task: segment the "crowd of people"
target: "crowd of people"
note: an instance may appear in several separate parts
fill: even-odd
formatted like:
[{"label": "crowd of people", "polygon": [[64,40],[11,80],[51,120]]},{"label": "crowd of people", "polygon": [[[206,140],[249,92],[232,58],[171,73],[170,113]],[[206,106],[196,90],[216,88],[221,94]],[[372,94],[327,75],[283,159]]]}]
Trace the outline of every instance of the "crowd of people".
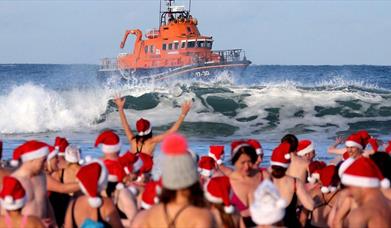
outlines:
[{"label": "crowd of people", "polygon": [[[189,227],[355,227],[391,227],[391,192],[390,188],[391,168],[391,142],[382,145],[364,130],[353,133],[345,139],[337,138],[336,143],[328,148],[328,153],[336,154],[335,159],[327,163],[316,159],[315,146],[311,140],[298,138],[292,134],[286,134],[272,152],[269,166],[263,163],[264,152],[258,139],[241,139],[232,141],[231,148],[226,150],[223,145],[211,145],[207,154],[201,157],[190,150],[185,136],[177,133],[191,107],[191,102],[184,102],[177,120],[167,131],[154,136],[150,121],[142,118],[136,122],[136,133],[131,129],[124,112],[125,99],[117,97],[115,101],[130,149],[121,154],[121,140],[114,130],[105,130],[98,135],[95,144],[103,152],[99,158],[82,157],[78,146],[70,144],[66,138],[56,137],[54,145],[34,140],[28,141],[14,149],[10,163],[0,168],[1,187],[0,198],[1,206],[0,227]],[[154,158],[154,148],[159,145],[162,153],[158,164]],[[155,165],[159,166],[160,176],[154,179],[150,172]],[[230,157],[229,161],[224,161],[224,157]]]}]

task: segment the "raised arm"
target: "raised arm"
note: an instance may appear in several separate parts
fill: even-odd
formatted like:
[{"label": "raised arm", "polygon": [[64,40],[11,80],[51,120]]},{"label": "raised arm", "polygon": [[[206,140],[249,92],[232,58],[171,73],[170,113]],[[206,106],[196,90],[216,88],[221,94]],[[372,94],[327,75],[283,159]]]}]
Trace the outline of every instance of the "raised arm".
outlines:
[{"label": "raised arm", "polygon": [[164,138],[166,136],[177,131],[184,120],[187,114],[191,108],[192,104],[192,102],[191,101],[187,101],[182,104],[182,106],[181,113],[179,117],[176,122],[172,125],[170,129],[163,133],[159,135],[153,137],[152,139],[154,143],[158,143],[162,141]]},{"label": "raised arm", "polygon": [[122,98],[118,96],[116,97],[115,97],[114,101],[117,106],[119,113],[121,121],[121,123],[124,129],[126,135],[128,139],[129,143],[131,143],[131,141],[134,137],[134,135],[129,125],[125,114],[124,111],[125,98]]},{"label": "raised arm", "polygon": [[337,146],[342,143],[344,142],[344,138],[342,136],[338,136],[336,139],[335,143],[328,148],[328,153],[341,155],[345,153],[346,152],[346,148],[342,148],[338,149]]}]

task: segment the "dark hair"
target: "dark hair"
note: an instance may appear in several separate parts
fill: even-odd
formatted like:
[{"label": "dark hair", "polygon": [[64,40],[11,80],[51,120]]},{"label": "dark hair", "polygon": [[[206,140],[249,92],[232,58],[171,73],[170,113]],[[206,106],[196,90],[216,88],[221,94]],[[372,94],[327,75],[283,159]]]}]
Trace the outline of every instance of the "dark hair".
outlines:
[{"label": "dark hair", "polygon": [[290,152],[296,152],[297,150],[298,144],[298,140],[296,136],[292,134],[287,134],[281,139],[281,143],[286,142],[288,142],[290,145]]},{"label": "dark hair", "polygon": [[272,168],[272,172],[271,173],[272,177],[279,179],[285,176],[285,174],[287,170],[288,169],[280,166],[272,165],[271,168]]},{"label": "dark hair", "polygon": [[115,190],[116,190],[116,185],[119,183],[115,182],[111,182],[109,181],[108,183],[105,192],[106,190],[107,197],[111,197]]},{"label": "dark hair", "polygon": [[377,152],[371,155],[370,154],[370,159],[375,163],[385,178],[391,179],[391,158],[389,154],[385,152]]},{"label": "dark hair", "polygon": [[[206,202],[204,196],[203,191],[199,182],[197,181],[196,183],[184,189],[184,190],[188,190],[189,194],[188,199],[191,205],[198,207],[206,207]],[[177,190],[171,190],[163,187],[162,192],[159,198],[161,203],[166,204],[175,200],[177,192]]]},{"label": "dark hair", "polygon": [[235,228],[235,223],[233,219],[232,214],[227,214],[224,210],[224,204],[220,203],[213,203],[209,202],[210,205],[212,205],[218,210],[219,214],[220,217],[225,228]]},{"label": "dark hair", "polygon": [[136,139],[136,143],[140,142],[139,141],[143,143],[144,142],[149,139],[152,138],[153,135],[152,130],[149,134],[141,136],[137,134],[138,135],[136,135],[131,139]]},{"label": "dark hair", "polygon": [[231,160],[232,164],[233,165],[234,165],[242,154],[245,154],[250,157],[251,161],[253,164],[257,161],[258,157],[254,148],[250,146],[243,146],[235,153]]}]

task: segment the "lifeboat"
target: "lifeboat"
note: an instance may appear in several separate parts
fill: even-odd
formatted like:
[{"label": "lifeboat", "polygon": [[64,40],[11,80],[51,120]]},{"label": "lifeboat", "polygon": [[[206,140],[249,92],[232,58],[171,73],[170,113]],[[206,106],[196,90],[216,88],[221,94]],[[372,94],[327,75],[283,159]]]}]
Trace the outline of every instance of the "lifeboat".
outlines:
[{"label": "lifeboat", "polygon": [[231,74],[240,74],[252,62],[246,59],[245,52],[241,49],[217,50],[212,50],[214,39],[210,36],[202,35],[197,28],[198,20],[191,15],[189,10],[183,6],[175,5],[174,0],[166,0],[166,4],[167,8],[164,10],[160,9],[160,23],[159,28],[152,29],[146,32],[144,40],[142,31],[138,29],[132,29],[126,31],[120,45],[120,49],[124,50],[129,35],[135,36],[135,41],[131,52],[122,52],[115,58],[103,58],[97,75],[101,78],[106,78],[115,75],[119,75],[126,79],[153,79],[155,80],[185,78],[184,77],[207,79],[217,75],[221,72],[227,71]]}]

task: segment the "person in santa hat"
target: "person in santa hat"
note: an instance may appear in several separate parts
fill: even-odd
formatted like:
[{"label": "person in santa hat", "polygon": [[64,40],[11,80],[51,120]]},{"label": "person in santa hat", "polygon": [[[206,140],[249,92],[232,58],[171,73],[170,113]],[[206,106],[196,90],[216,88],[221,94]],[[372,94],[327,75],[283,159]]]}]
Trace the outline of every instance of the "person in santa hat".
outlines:
[{"label": "person in santa hat", "polygon": [[280,192],[281,196],[287,203],[286,211],[285,215],[283,219],[285,226],[292,227],[300,227],[301,225],[297,216],[296,212],[298,199],[306,209],[310,211],[314,208],[314,203],[310,195],[304,187],[304,183],[300,180],[296,178],[290,176],[286,174],[291,161],[291,152],[292,146],[288,142],[284,141],[273,150],[270,163],[271,165],[271,177],[272,181],[277,188]]},{"label": "person in santa hat", "polygon": [[108,171],[108,184],[105,190],[106,196],[111,197],[120,215],[121,221],[124,226],[128,227],[133,219],[137,212],[137,206],[135,197],[133,195],[125,185],[124,180],[125,182],[126,173],[122,165],[118,161],[106,159],[103,162]]},{"label": "person in santa hat", "polygon": [[388,201],[381,192],[380,188],[390,188],[390,181],[384,177],[376,165],[371,159],[364,157],[358,157],[343,173],[341,179],[342,184],[348,187],[350,193],[359,206],[356,209],[352,210],[344,222],[345,225],[351,227],[391,227],[391,207]]},{"label": "person in santa hat", "polygon": [[150,157],[149,159],[152,160],[154,151],[157,144],[161,142],[168,135],[176,132],[179,128],[183,122],[186,116],[190,110],[192,105],[192,101],[187,101],[182,104],[181,113],[179,117],[176,122],[172,125],[170,129],[161,134],[153,136],[152,126],[150,122],[144,118],[140,118],[136,123],[136,129],[138,133],[134,134],[128,122],[124,111],[124,107],[126,100],[125,98],[116,97],[114,100],[118,108],[119,113],[122,125],[125,131],[128,140],[131,146],[129,150],[131,153],[136,154],[142,153]]},{"label": "person in santa hat", "polygon": [[327,227],[328,218],[332,208],[335,206],[337,198],[339,193],[338,186],[340,181],[338,176],[337,167],[334,165],[329,165],[319,169],[315,171],[319,177],[316,181],[315,186],[310,192],[315,202],[315,206],[312,212],[309,216],[309,225],[316,227]]},{"label": "person in santa hat", "polygon": [[44,167],[49,151],[48,146],[46,143],[34,140],[32,140],[24,143],[16,148],[13,152],[11,163],[14,166],[19,166],[12,174],[12,176],[19,180],[26,192],[28,197],[25,206],[22,210],[23,214],[36,216],[44,221],[45,225],[52,225],[55,221],[54,214],[49,204],[47,193],[46,176],[44,172]]},{"label": "person in santa hat", "polygon": [[76,176],[81,189],[84,195],[78,197],[71,201],[68,206],[65,218],[65,227],[82,227],[90,222],[97,223],[106,227],[123,227],[117,210],[111,198],[102,196],[100,193],[106,189],[108,181],[108,172],[102,161],[97,159],[93,159],[83,166],[82,166]]},{"label": "person in santa hat", "polygon": [[[308,140],[299,142],[296,136],[292,134],[287,134],[281,139],[281,143],[288,143],[290,147],[289,148],[290,164],[286,172],[287,175],[297,178],[302,182],[306,182],[306,181],[308,166],[310,163],[307,159],[297,153],[299,151],[300,151],[302,155],[304,151],[305,153],[305,149],[311,149],[312,145],[312,143]],[[310,144],[307,143],[310,142]]]},{"label": "person in santa hat", "polygon": [[39,228],[43,228],[44,226],[39,218],[31,215],[22,214],[22,209],[25,205],[27,196],[24,188],[19,181],[15,178],[11,176],[5,176],[2,180],[2,188],[0,194],[0,200],[2,209],[6,212],[0,217],[0,227],[24,227]]},{"label": "person in santa hat", "polygon": [[62,137],[57,136],[55,139],[54,147],[58,153],[58,165],[59,169],[62,169],[66,167],[67,163],[65,159],[65,151],[66,149],[69,145],[69,143],[67,139]]},{"label": "person in santa hat", "polygon": [[241,223],[241,218],[239,214],[235,209],[235,208],[230,201],[231,187],[229,178],[226,176],[219,176],[217,177],[213,177],[207,181],[204,185],[204,194],[206,199],[210,204],[210,209],[213,215],[216,222],[217,227],[240,227]]},{"label": "person in santa hat", "polygon": [[161,161],[162,192],[159,198],[160,203],[151,207],[143,213],[144,219],[144,223],[143,227],[185,227],[189,228],[196,227],[213,227],[213,216],[207,208],[206,210],[206,204],[201,187],[199,182],[196,164],[188,151],[187,140],[182,136],[178,134],[167,135],[163,141],[161,147],[162,154]]},{"label": "person in santa hat", "polygon": [[254,147],[249,144],[247,140],[236,140],[231,143],[231,161],[234,169],[229,175],[230,183],[233,189],[231,197],[231,202],[238,212],[239,212],[246,227],[255,226],[256,224],[252,220],[250,215],[249,208],[250,196],[259,184],[267,177],[254,166],[258,158],[257,154]]}]

